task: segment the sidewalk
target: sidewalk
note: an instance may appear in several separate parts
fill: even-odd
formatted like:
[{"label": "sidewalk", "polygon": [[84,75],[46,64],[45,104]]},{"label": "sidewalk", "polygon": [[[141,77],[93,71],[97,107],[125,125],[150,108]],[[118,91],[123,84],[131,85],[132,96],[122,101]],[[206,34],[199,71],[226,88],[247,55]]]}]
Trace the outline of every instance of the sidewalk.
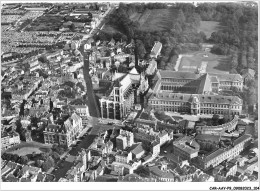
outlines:
[{"label": "sidewalk", "polygon": [[122,124],[122,121],[120,120],[105,118],[100,118],[99,121],[99,123],[108,124],[106,123],[111,123],[118,124],[118,125]]}]

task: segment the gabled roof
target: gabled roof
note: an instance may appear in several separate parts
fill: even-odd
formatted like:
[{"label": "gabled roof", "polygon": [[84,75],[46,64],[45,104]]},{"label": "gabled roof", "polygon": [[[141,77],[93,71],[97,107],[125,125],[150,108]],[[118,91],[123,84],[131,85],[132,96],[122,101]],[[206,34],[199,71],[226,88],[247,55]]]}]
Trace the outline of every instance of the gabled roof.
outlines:
[{"label": "gabled roof", "polygon": [[219,142],[221,137],[220,135],[212,135],[204,134],[200,134],[196,136],[195,139],[198,140],[206,141]]},{"label": "gabled roof", "polygon": [[152,144],[153,147],[161,144],[157,141],[153,141]]},{"label": "gabled roof", "polygon": [[124,73],[115,73],[112,77],[112,79],[113,81],[120,80],[125,76],[127,75]]},{"label": "gabled roof", "polygon": [[171,178],[171,179],[175,178],[174,174],[170,172],[160,170],[159,167],[160,166],[152,166],[154,167],[150,167],[150,169],[151,173],[155,174],[155,175],[160,177],[163,178]]},{"label": "gabled roof", "polygon": [[79,116],[75,113],[74,112],[71,116],[71,119],[75,121],[76,122],[77,122],[81,119],[80,116]]},{"label": "gabled roof", "polygon": [[235,140],[234,141],[234,145],[237,145],[242,142],[252,137],[250,134],[245,134]]},{"label": "gabled roof", "polygon": [[10,168],[15,169],[17,165],[17,164],[11,161],[10,161],[5,165],[8,166]]},{"label": "gabled roof", "polygon": [[178,148],[190,154],[197,152],[198,152],[200,147],[198,143],[193,139],[190,137],[186,136],[181,138],[173,142],[173,145]]},{"label": "gabled roof", "polygon": [[130,74],[139,74],[136,69],[135,67],[131,69],[129,73]]},{"label": "gabled roof", "polygon": [[217,77],[215,76],[210,76],[210,79],[212,83],[219,83],[219,81]]},{"label": "gabled roof", "polygon": [[209,73],[210,76],[216,76],[219,80],[220,81],[237,81],[242,82],[243,80],[241,75],[239,74],[233,74],[217,73]]},{"label": "gabled roof", "polygon": [[210,154],[208,155],[204,158],[202,159],[206,162],[208,162],[220,155],[224,153],[225,151],[222,149],[218,149],[216,150]]},{"label": "gabled roof", "polygon": [[200,82],[197,92],[197,94],[205,94],[203,93],[211,91],[211,81],[209,76],[207,73],[205,74],[199,78]]},{"label": "gabled roof", "polygon": [[198,79],[196,78],[200,77],[200,75],[193,72],[183,72],[179,71],[163,70],[159,70],[160,75],[162,79],[164,78],[168,78],[183,79]]},{"label": "gabled roof", "polygon": [[155,55],[159,53],[161,46],[162,48],[162,43],[158,41],[156,41],[151,51],[152,52],[150,53]]},{"label": "gabled roof", "polygon": [[6,178],[6,182],[19,182],[19,179],[13,176],[14,175],[10,175]]},{"label": "gabled roof", "polygon": [[39,182],[43,182],[45,178],[46,175],[41,172],[40,172],[37,177],[37,180],[35,181]]},{"label": "gabled roof", "polygon": [[169,134],[164,130],[163,131],[159,133],[159,137],[162,137]]},{"label": "gabled roof", "polygon": [[58,132],[60,128],[60,126],[58,125],[53,124],[49,124],[46,128],[45,130],[49,132]]},{"label": "gabled roof", "polygon": [[144,149],[142,145],[142,143],[139,143],[136,145],[135,146],[131,151],[132,153],[136,155],[144,151]]},{"label": "gabled roof", "polygon": [[8,166],[5,166],[5,167],[1,169],[1,171],[2,175],[11,170],[13,169]]},{"label": "gabled roof", "polygon": [[235,96],[230,96],[214,95],[210,95],[192,94],[174,93],[166,92],[162,92],[157,94],[152,94],[151,98],[149,99],[155,99],[159,100],[172,101],[190,102],[192,101],[194,96],[195,96],[199,99],[200,103],[209,103],[228,104],[242,104],[242,100],[239,97]]}]

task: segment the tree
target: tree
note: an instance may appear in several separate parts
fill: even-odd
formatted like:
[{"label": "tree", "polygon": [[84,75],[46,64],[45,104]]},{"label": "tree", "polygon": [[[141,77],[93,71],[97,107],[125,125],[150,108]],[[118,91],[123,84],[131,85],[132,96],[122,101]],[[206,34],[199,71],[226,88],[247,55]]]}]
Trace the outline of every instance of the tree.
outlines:
[{"label": "tree", "polygon": [[256,89],[252,88],[248,90],[247,93],[247,100],[246,100],[249,106],[250,105],[254,105],[257,101],[255,90]]},{"label": "tree", "polygon": [[36,156],[36,152],[34,152],[36,151],[32,152],[32,158],[33,160]]},{"label": "tree", "polygon": [[47,63],[48,61],[47,57],[45,55],[40,57],[39,56],[38,61],[39,61],[43,63]]},{"label": "tree", "polygon": [[236,69],[238,65],[238,56],[237,52],[235,52],[232,54],[231,61],[231,65],[232,69]]},{"label": "tree", "polygon": [[55,143],[53,144],[51,149],[54,151],[56,151],[58,147],[58,145],[59,144]]},{"label": "tree", "polygon": [[5,160],[10,161],[12,157],[12,154],[8,153],[3,153],[1,157],[4,161]]},{"label": "tree", "polygon": [[247,52],[244,50],[243,49],[241,56],[241,64],[242,68],[246,68],[247,66],[247,59],[246,55],[247,57]]},{"label": "tree", "polygon": [[21,164],[27,164],[29,160],[27,156],[21,156],[20,161]]},{"label": "tree", "polygon": [[12,161],[14,162],[18,162],[19,156],[20,155],[14,154],[13,154],[11,158]]},{"label": "tree", "polygon": [[46,148],[46,151],[45,152],[47,153],[48,157],[52,151],[51,148]]},{"label": "tree", "polygon": [[76,24],[72,23],[69,28],[70,28],[70,29],[73,33],[75,30],[75,25]]},{"label": "tree", "polygon": [[252,79],[253,80],[249,80],[246,82],[246,86],[250,88],[250,89],[255,88],[257,87],[257,83],[256,80]]},{"label": "tree", "polygon": [[52,163],[50,161],[46,161],[42,163],[42,170],[46,172],[52,167]]},{"label": "tree", "polygon": [[224,114],[223,118],[219,119],[218,123],[219,121],[219,125],[221,125],[226,123],[230,120],[228,120],[229,117],[225,115]]},{"label": "tree", "polygon": [[227,44],[216,44],[216,46],[215,44],[211,50],[212,53],[220,55],[227,55],[229,50],[229,45]]},{"label": "tree", "polygon": [[172,28],[172,32],[176,34],[178,34],[182,32],[182,27],[180,23],[175,21],[174,22]]},{"label": "tree", "polygon": [[55,164],[55,163],[54,159],[50,156],[49,155],[47,162],[48,162],[52,165],[50,166],[54,166]]},{"label": "tree", "polygon": [[144,58],[145,54],[146,54],[146,50],[142,41],[140,40],[136,40],[136,46],[135,44],[137,51],[137,55],[138,53],[139,58]]},{"label": "tree", "polygon": [[246,60],[248,60],[248,68],[255,69],[255,59],[252,57],[250,57]]},{"label": "tree", "polygon": [[219,115],[214,114],[212,118],[213,124],[214,126],[218,125]]},{"label": "tree", "polygon": [[180,8],[179,12],[178,10],[177,21],[182,24],[184,23],[186,19],[184,14],[182,10]]},{"label": "tree", "polygon": [[202,30],[199,34],[202,41],[205,41],[207,38],[206,34],[205,34]]},{"label": "tree", "polygon": [[35,162],[35,166],[39,168],[41,168],[43,163],[41,160],[36,160]]},{"label": "tree", "polygon": [[49,155],[50,154],[45,153],[41,153],[40,156],[41,160],[46,161],[48,159]]},{"label": "tree", "polygon": [[56,160],[60,160],[60,156],[57,152],[53,152],[52,155],[53,159]]},{"label": "tree", "polygon": [[25,63],[22,68],[23,68],[24,71],[29,71],[30,67],[29,63]]}]

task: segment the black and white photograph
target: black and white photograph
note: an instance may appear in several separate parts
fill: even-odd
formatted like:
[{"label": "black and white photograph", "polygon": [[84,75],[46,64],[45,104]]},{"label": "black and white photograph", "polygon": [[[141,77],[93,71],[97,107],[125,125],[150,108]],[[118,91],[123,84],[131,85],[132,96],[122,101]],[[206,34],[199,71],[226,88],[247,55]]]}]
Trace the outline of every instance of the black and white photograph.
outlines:
[{"label": "black and white photograph", "polygon": [[[258,1],[252,1],[84,1],[1,1],[1,187],[5,190],[69,189],[74,190],[126,190],[184,190],[259,190],[258,163]],[[55,182],[55,187],[48,185]]]}]

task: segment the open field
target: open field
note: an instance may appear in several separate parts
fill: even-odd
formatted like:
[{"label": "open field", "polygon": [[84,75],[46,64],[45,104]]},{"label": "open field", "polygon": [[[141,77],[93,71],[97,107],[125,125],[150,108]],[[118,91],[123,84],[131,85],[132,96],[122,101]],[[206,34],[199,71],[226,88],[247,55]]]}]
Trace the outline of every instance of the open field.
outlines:
[{"label": "open field", "polygon": [[145,11],[140,17],[139,15],[138,21],[140,24],[140,28],[141,30],[158,31],[166,30],[170,27],[172,26],[173,18],[175,18],[177,12],[176,12],[172,9],[152,9],[154,10],[149,10],[149,12]]},{"label": "open field", "polygon": [[64,17],[55,15],[56,16],[48,15],[44,15],[39,17],[32,23],[30,28],[26,30],[33,31],[58,31],[60,26],[62,25],[63,18]]},{"label": "open field", "polygon": [[102,31],[107,33],[112,34],[119,32],[119,31],[112,26],[107,23],[108,24],[105,24],[103,29],[102,30]]},{"label": "open field", "polygon": [[[197,51],[199,52],[194,52],[183,56],[181,60],[180,67],[179,65],[178,71],[196,71],[198,67],[202,67],[204,68],[206,72],[217,73],[221,73],[226,72],[224,73],[229,73],[230,68],[229,59],[230,61],[229,57],[225,56],[216,55],[208,52],[207,53],[203,51]],[[209,57],[204,57],[204,55],[206,55]]]},{"label": "open field", "polygon": [[43,152],[39,150],[41,149],[34,147],[25,147],[21,148],[19,150],[15,150],[10,153],[15,154],[16,154],[20,156],[24,156],[28,154],[32,154],[34,151],[37,155],[38,154]]},{"label": "open field", "polygon": [[44,150],[51,148],[51,145],[43,144],[44,143],[32,142],[21,142],[21,143],[13,147],[8,149],[5,151],[4,152],[15,154],[19,154],[17,155],[22,156],[29,154],[32,154],[33,152],[37,153],[41,153],[46,151]]},{"label": "open field", "polygon": [[221,29],[221,25],[220,27],[219,22],[211,21],[202,21],[201,20],[200,25],[198,29],[198,32],[202,32],[201,31],[205,33],[207,37],[207,38],[211,38],[210,37],[212,33]]},{"label": "open field", "polygon": [[131,20],[134,21],[134,22],[139,20],[139,19],[142,14],[143,13],[134,12],[136,13],[133,13],[130,17]]}]

